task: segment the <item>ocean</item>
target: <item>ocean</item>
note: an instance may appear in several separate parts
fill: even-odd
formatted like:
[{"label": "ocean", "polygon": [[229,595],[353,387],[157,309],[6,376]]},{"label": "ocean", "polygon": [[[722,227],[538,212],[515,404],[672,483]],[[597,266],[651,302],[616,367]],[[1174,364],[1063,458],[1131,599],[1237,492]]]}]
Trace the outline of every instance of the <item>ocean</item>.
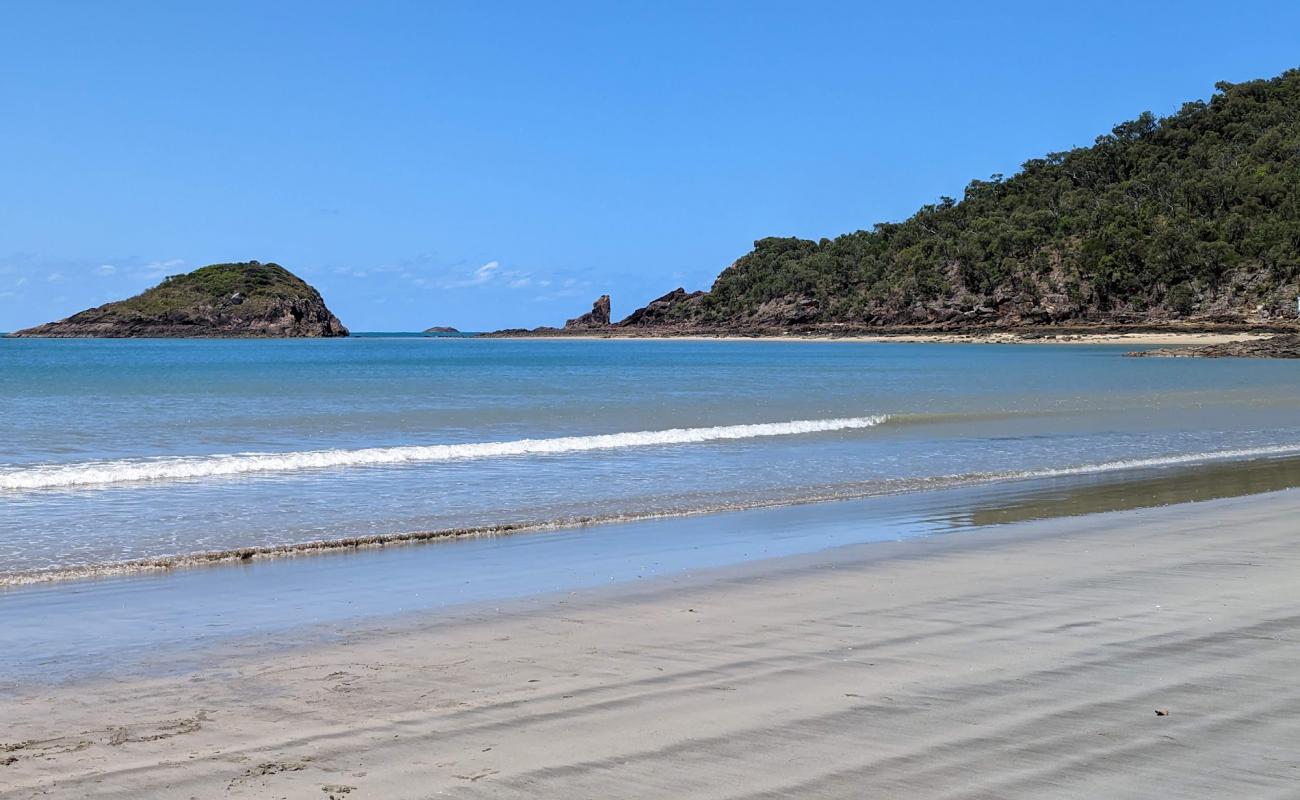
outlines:
[{"label": "ocean", "polygon": [[1300,456],[1300,364],[1287,361],[1127,359],[1122,346],[868,343],[823,341],[513,340],[373,334],[341,340],[0,340],[0,585],[136,569],[144,562],[183,564],[203,554],[499,526],[555,528],[578,521],[627,520],[1070,476],[1119,478],[1216,462]]}]

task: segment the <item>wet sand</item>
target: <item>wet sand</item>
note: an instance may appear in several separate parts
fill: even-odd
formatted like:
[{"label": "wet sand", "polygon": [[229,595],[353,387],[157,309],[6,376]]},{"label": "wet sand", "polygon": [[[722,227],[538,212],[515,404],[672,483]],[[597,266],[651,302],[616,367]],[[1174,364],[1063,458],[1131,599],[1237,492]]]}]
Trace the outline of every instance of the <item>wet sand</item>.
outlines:
[{"label": "wet sand", "polygon": [[614,589],[538,598],[380,629],[271,655],[236,648],[192,675],[16,687],[0,696],[0,797],[328,798],[483,797],[1292,797],[1300,771],[1300,615],[1296,603],[1300,574],[1300,490],[1270,494],[1064,519],[1024,521],[969,534],[856,546]]}]

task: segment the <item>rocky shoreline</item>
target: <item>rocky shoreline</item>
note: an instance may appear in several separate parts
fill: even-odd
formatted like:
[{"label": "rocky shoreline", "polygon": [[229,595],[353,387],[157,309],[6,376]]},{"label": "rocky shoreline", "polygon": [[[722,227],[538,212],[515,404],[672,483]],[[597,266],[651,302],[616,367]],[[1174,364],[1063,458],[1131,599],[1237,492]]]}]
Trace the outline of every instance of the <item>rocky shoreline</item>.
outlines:
[{"label": "rocky shoreline", "polygon": [[791,329],[767,328],[675,327],[630,329],[613,326],[606,328],[575,329],[551,327],[505,329],[478,334],[483,338],[579,338],[634,339],[699,338],[734,339],[857,339],[922,338],[976,340],[1069,341],[1099,337],[1141,336],[1246,335],[1260,336],[1280,334],[1295,327],[1259,325],[1188,325],[1170,326],[1097,324],[1091,325],[1009,327],[889,326],[870,328],[830,326],[803,327]]},{"label": "rocky shoreline", "polygon": [[1300,334],[1290,333],[1254,340],[1212,344],[1196,347],[1177,347],[1131,352],[1125,355],[1133,357],[1168,358],[1270,358],[1293,359],[1300,358]]},{"label": "rocky shoreline", "polygon": [[511,328],[480,334],[489,338],[669,338],[828,339],[890,339],[984,341],[1076,341],[1101,337],[1154,336],[1236,335],[1257,337],[1295,332],[1295,323],[1247,321],[1235,318],[1181,320],[1163,322],[1117,318],[1054,324],[1002,324],[983,322],[952,322],[918,325],[857,325],[841,323],[813,323],[782,325],[709,325],[671,320],[664,315],[673,304],[702,293],[689,294],[680,288],[634,311],[620,322],[611,321],[609,297],[605,294],[596,300],[591,312],[567,321],[563,327]]}]

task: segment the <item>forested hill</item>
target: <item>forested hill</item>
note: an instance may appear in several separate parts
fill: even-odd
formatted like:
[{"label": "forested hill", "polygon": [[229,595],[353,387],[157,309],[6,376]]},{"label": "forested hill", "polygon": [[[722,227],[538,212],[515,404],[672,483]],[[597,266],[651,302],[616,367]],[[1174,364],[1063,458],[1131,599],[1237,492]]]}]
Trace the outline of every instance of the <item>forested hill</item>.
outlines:
[{"label": "forested hill", "polygon": [[945,197],[906,220],[819,241],[768,237],[721,274],[708,293],[667,295],[621,323],[624,327],[765,329],[834,326],[1013,326],[1092,322],[1235,322],[1294,320],[1300,277],[1300,70],[1291,70],[1274,79],[1219,85],[1210,102],[1188,102],[1174,115],[1160,119],[1147,112],[1097,138],[1094,145],[1029,160],[1014,177],[971,181],[960,201]]}]

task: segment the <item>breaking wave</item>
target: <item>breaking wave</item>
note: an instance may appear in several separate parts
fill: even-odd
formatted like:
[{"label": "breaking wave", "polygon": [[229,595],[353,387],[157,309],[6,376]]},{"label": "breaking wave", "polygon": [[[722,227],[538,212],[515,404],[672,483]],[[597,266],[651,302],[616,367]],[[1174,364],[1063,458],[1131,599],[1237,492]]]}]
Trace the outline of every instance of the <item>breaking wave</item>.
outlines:
[{"label": "breaking wave", "polygon": [[1058,468],[1046,468],[1005,474],[1000,477],[1013,478],[1037,478],[1095,474],[1123,470],[1174,466],[1224,460],[1232,460],[1300,454],[1300,444],[1286,444],[1183,454],[1178,454],[1136,459],[1128,459]]},{"label": "breaking wave", "polygon": [[874,427],[888,420],[886,414],[860,417],[661,430],[495,442],[403,446],[276,453],[246,453],[38,465],[18,468],[0,468],[0,489],[21,490],[100,485],[130,482],[187,479],[318,469],[454,461],[515,456],[563,454],[590,451],[796,435]]},{"label": "breaking wave", "polygon": [[[897,479],[816,487],[791,495],[655,509],[650,509],[428,530],[386,533],[153,556],[143,558],[5,571],[0,564],[0,588],[68,580],[128,575],[143,572],[316,554],[484,536],[495,536],[556,530],[565,528],[798,505],[1037,479],[1107,473],[1117,471],[1300,455],[1300,443],[1171,455],[1021,471],[980,472]],[[820,428],[816,430],[834,430],[842,428]]]}]

